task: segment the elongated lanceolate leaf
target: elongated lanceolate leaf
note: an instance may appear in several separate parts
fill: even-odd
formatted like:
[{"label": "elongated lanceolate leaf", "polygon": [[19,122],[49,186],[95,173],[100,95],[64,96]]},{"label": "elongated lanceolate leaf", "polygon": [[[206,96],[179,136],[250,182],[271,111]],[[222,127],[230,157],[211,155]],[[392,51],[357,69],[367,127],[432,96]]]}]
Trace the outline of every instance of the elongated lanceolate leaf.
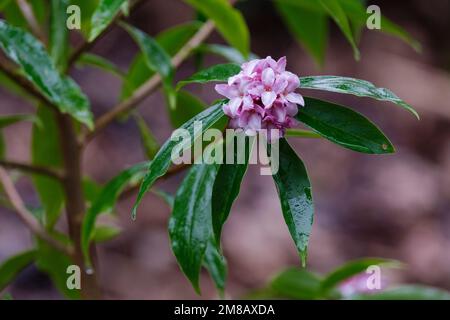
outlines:
[{"label": "elongated lanceolate leaf", "polygon": [[216,81],[221,82],[227,82],[228,78],[239,73],[241,69],[239,65],[231,63],[227,64],[219,64],[200,71],[188,78],[179,82],[177,85],[177,90],[188,84],[193,83],[204,83]]},{"label": "elongated lanceolate leaf", "polygon": [[104,30],[108,27],[108,26],[114,19],[121,9],[123,5],[127,0],[101,0],[92,17],[91,24],[91,28],[90,32],[89,41],[91,42]]}]

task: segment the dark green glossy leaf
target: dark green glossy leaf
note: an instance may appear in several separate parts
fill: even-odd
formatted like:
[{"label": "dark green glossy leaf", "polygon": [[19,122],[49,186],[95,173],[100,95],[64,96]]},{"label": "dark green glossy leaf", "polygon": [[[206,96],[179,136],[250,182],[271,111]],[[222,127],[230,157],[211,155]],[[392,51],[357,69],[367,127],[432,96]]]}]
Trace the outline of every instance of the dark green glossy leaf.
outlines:
[{"label": "dark green glossy leaf", "polygon": [[346,263],[335,270],[334,270],[323,279],[321,286],[323,291],[328,291],[332,289],[340,283],[345,280],[349,278],[367,270],[367,268],[373,265],[382,265],[386,267],[398,267],[402,264],[396,261],[379,258],[365,258],[357,260]]},{"label": "dark green glossy leaf", "polygon": [[346,13],[342,7],[339,0],[319,0],[319,2],[322,6],[333,19],[339,27],[345,36],[352,47],[354,52],[354,56],[356,60],[359,60],[360,54],[356,44],[352,30]]},{"label": "dark green glossy leaf", "polygon": [[239,11],[233,8],[227,0],[184,0],[207,17],[215,22],[216,27],[228,43],[240,51],[245,56],[249,55],[250,41],[249,32],[247,26],[243,17]]},{"label": "dark green glossy leaf", "polygon": [[[234,154],[232,163],[225,163],[221,165],[215,181],[212,199],[212,221],[215,241],[218,246],[220,246],[220,239],[223,226],[229,215],[232,206],[238,195],[239,195],[241,183],[247,170],[254,139],[244,138],[245,143],[243,147],[245,148],[243,159],[239,159],[239,156],[243,150],[241,145],[240,147],[237,142],[239,138],[236,138],[228,141],[225,149],[224,156],[228,151]],[[234,141],[234,148],[231,148],[233,143]]]},{"label": "dark green glossy leaf", "polygon": [[181,90],[177,92],[177,101],[175,110],[169,114],[171,121],[173,127],[177,128],[184,124],[184,123],[198,114],[204,110],[205,110],[206,106],[200,99],[186,91]]},{"label": "dark green glossy leaf", "polygon": [[279,169],[277,173],[272,176],[276,185],[284,218],[302,260],[302,264],[306,265],[307,251],[308,244],[313,222],[314,210],[311,186],[305,166],[301,160],[287,142],[284,138],[279,140]]},{"label": "dark green glossy leaf", "polygon": [[65,26],[67,17],[66,10],[70,3],[70,0],[51,0],[50,34],[50,40],[49,38],[50,48],[50,54],[52,58],[55,65],[62,69],[65,68],[68,56],[69,48],[69,31]]},{"label": "dark green glossy leaf", "polygon": [[227,64],[219,64],[200,71],[188,78],[179,82],[177,85],[177,90],[188,84],[193,83],[204,83],[216,81],[227,81],[229,77],[233,76],[240,72],[241,69],[239,65],[231,63]]},{"label": "dark green glossy leaf", "polygon": [[211,214],[211,199],[214,182],[219,166],[216,164],[203,164],[194,164],[188,174],[177,191],[172,214],[169,224],[169,232],[172,249],[182,270],[192,284],[197,293],[200,293],[199,280],[199,275],[203,259],[210,239],[212,235]]},{"label": "dark green glossy leaf", "polygon": [[212,236],[211,236],[209,241],[207,247],[204,258],[204,266],[208,271],[220,295],[223,297],[225,288],[225,284],[227,276],[227,264],[225,258],[221,253]]},{"label": "dark green glossy leaf", "polygon": [[122,230],[120,228],[112,226],[97,226],[93,232],[92,241],[96,243],[100,243],[109,241],[119,236]]},{"label": "dark green glossy leaf", "polygon": [[419,118],[418,113],[410,106],[388,89],[382,88],[378,88],[368,81],[346,77],[334,76],[310,76],[306,77],[301,77],[300,80],[301,84],[300,87],[304,89],[311,89],[327,91],[345,94],[349,94],[361,97],[366,97],[382,101],[392,102],[406,109]]},{"label": "dark green glossy leaf", "polygon": [[274,293],[281,298],[298,299],[316,299],[320,298],[320,290],[321,278],[315,274],[314,274],[303,269],[294,268],[290,268],[276,276],[271,282],[270,286]]},{"label": "dark green glossy leaf", "polygon": [[144,59],[148,68],[161,75],[165,94],[168,101],[169,109],[175,109],[176,99],[176,93],[172,86],[173,74],[173,68],[171,63],[171,59],[168,53],[159,45],[157,41],[148,35],[130,25],[122,23],[123,28],[129,33],[136,42],[144,55]]},{"label": "dark green glossy leaf", "polygon": [[92,128],[93,126],[93,117],[90,111],[90,107],[88,99],[81,91],[77,84],[70,78],[61,76],[46,52],[42,44],[31,35],[21,29],[10,26],[0,19],[0,46],[9,58],[19,65],[25,76],[51,101],[57,106],[61,112],[70,114],[74,118]]},{"label": "dark green glossy leaf", "polygon": [[450,300],[450,292],[440,289],[426,286],[416,285],[404,285],[377,293],[362,295],[356,295],[349,298],[355,300]]},{"label": "dark green glossy leaf", "polygon": [[4,290],[14,279],[20,272],[35,260],[36,256],[36,250],[30,250],[21,253],[9,258],[0,265],[0,291]]},{"label": "dark green glossy leaf", "polygon": [[[173,27],[162,32],[156,37],[156,40],[163,49],[171,56],[175,55],[181,48],[198,30],[201,24],[197,22],[193,22],[191,23],[183,24]],[[138,88],[147,81],[150,77],[154,75],[154,72],[148,67],[143,54],[139,52],[136,56],[131,65],[122,89],[122,93],[121,96],[122,100],[127,98]]]},{"label": "dark green glossy leaf", "polygon": [[376,154],[383,154],[396,152],[393,145],[375,125],[362,115],[350,109],[330,102],[309,98],[305,98],[305,107],[299,108],[299,112],[296,116],[296,119],[302,122],[319,134],[331,141],[346,148],[363,153]]},{"label": "dark green glossy leaf", "polygon": [[254,54],[250,53],[248,59],[240,52],[236,49],[225,45],[215,44],[203,44],[196,49],[197,52],[206,53],[217,55],[222,57],[232,63],[241,64],[249,60],[250,60],[259,58]]},{"label": "dark green glossy leaf", "polygon": [[109,25],[114,19],[121,9],[123,5],[127,0],[101,0],[99,4],[92,17],[91,24],[91,28],[89,37],[89,41],[91,42],[106,29]]},{"label": "dark green glossy leaf", "polygon": [[324,63],[327,40],[328,40],[328,24],[326,15],[324,13],[306,9],[296,5],[280,1],[276,1],[275,3],[278,10],[289,30],[294,36],[305,48],[308,52],[316,61],[317,65],[322,66]]},{"label": "dark green glossy leaf", "polygon": [[202,132],[195,132],[194,127],[194,122],[198,121],[202,123],[203,132],[208,129],[225,117],[225,116],[222,110],[222,106],[223,102],[220,102],[209,108],[188,121],[181,128],[187,130],[191,138],[189,141],[185,140],[181,141],[168,139],[160,149],[148,168],[148,172],[142,183],[134,206],[132,212],[132,216],[135,220],[136,216],[137,208],[146,192],[147,192],[157,179],[165,174],[170,166],[171,162],[171,154],[174,147],[178,145],[181,147],[180,150],[186,150],[190,148],[196,139],[197,139],[201,136]]},{"label": "dark green glossy leaf", "polygon": [[[42,106],[38,106],[37,116],[42,125],[34,123],[32,131],[32,140],[31,153],[32,163],[36,165],[46,166],[56,168],[60,168],[63,162],[59,134],[59,130],[54,111],[49,108]],[[48,228],[52,228],[59,218],[64,201],[64,194],[63,187],[60,182],[52,178],[41,175],[33,175],[33,181],[45,212],[45,224]]]},{"label": "dark green glossy leaf", "polygon": [[102,213],[109,213],[113,209],[118,198],[125,187],[138,175],[139,177],[143,175],[143,171],[148,167],[148,163],[141,163],[123,171],[105,185],[97,199],[91,205],[84,218],[82,226],[82,240],[81,238],[83,252],[87,260],[89,260],[89,247],[95,228],[95,223],[98,216]]},{"label": "dark green glossy leaf", "polygon": [[100,56],[88,53],[83,53],[77,61],[77,66],[92,66],[106,71],[120,78],[121,80],[124,76],[124,73],[114,64],[108,60]]}]

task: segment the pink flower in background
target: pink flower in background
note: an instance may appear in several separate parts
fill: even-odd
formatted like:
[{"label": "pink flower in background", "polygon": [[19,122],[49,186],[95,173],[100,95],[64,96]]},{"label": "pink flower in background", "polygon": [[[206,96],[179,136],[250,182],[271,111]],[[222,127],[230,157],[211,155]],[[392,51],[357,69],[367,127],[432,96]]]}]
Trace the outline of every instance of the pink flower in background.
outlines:
[{"label": "pink flower in background", "polygon": [[294,91],[300,86],[299,78],[294,74],[285,70],[286,66],[286,58],[283,57],[276,61],[270,57],[263,59],[257,59],[247,62],[242,65],[240,74],[230,77],[227,84],[218,84],[215,88],[218,93],[229,99],[229,102],[223,106],[224,113],[231,118],[229,126],[236,129],[241,128],[248,135],[255,135],[259,130],[264,129],[268,130],[270,136],[270,130],[275,129],[279,129],[282,136],[286,129],[291,127],[296,123],[293,117],[298,113],[298,105],[304,106],[304,101],[302,96]]}]

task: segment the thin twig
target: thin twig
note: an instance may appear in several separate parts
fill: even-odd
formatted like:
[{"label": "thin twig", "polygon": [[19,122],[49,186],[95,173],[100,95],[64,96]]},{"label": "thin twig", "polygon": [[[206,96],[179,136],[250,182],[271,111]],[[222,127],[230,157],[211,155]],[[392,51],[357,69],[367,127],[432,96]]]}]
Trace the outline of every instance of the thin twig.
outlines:
[{"label": "thin twig", "polygon": [[52,168],[41,166],[18,162],[6,160],[0,160],[0,166],[11,169],[16,169],[24,172],[36,174],[43,175],[59,180],[61,180],[64,178],[64,174],[60,171]]},{"label": "thin twig", "polygon": [[0,181],[8,198],[19,217],[30,230],[40,238],[48,243],[48,244],[70,256],[72,253],[72,248],[65,245],[55,239],[48,234],[28,210],[25,206],[12,181],[8,174],[4,168],[0,166]]},{"label": "thin twig", "polygon": [[[156,74],[135,91],[131,97],[115,106],[109,111],[98,118],[95,124],[95,129],[86,135],[85,139],[85,143],[87,143],[91,140],[102,130],[112,122],[117,117],[125,112],[131,111],[134,108],[161,85],[162,80],[159,74]],[[172,65],[176,68],[188,57],[190,53],[208,37],[214,29],[214,24],[212,21],[208,21],[198,31],[183,47],[172,59]]]},{"label": "thin twig", "polygon": [[32,33],[44,43],[46,43],[46,38],[44,33],[40,27],[38,22],[33,12],[33,10],[29,3],[25,0],[17,0],[17,4],[30,27]]}]

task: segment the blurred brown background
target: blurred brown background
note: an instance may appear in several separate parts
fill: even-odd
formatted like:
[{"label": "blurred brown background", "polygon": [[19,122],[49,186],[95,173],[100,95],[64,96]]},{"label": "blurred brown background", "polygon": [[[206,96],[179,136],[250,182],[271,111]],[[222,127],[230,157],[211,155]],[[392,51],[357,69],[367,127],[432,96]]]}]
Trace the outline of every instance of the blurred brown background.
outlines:
[{"label": "blurred brown background", "polygon": [[[383,14],[402,26],[423,44],[423,51],[420,55],[398,40],[376,32],[365,31],[360,45],[362,56],[360,63],[353,60],[351,48],[333,23],[325,68],[317,70],[313,62],[290,36],[268,1],[253,0],[239,5],[246,17],[252,35],[252,51],[260,56],[288,57],[288,69],[301,75],[330,74],[362,78],[391,89],[418,110],[421,115],[420,122],[396,106],[380,102],[335,94],[304,93],[332,99],[353,107],[373,119],[391,139],[398,153],[388,156],[370,156],[342,149],[326,141],[290,139],[309,168],[316,205],[315,221],[309,252],[309,270],[326,272],[350,259],[371,256],[399,259],[409,266],[397,275],[399,281],[423,283],[450,290],[450,0],[419,1],[377,1]],[[136,222],[130,220],[130,209],[135,195],[118,205],[119,224],[125,231],[115,240],[99,247],[101,283],[108,298],[164,299],[197,297],[178,267],[169,247],[167,228],[169,209],[160,198],[147,194]],[[270,177],[260,176],[258,168],[253,165],[248,173],[223,235],[224,248],[229,264],[228,296],[236,298],[262,285],[275,273],[290,265],[298,265],[298,257],[283,220],[275,189]],[[86,171],[97,181],[106,182],[119,171],[144,159],[136,126],[131,121],[123,123],[116,122],[88,147],[84,164]],[[193,11],[179,0],[150,0],[131,16],[131,20],[151,36],[166,28],[192,19]],[[91,99],[94,111],[98,115],[114,105],[120,90],[120,81],[95,69],[74,70],[73,75]],[[31,245],[29,233],[12,212],[0,208],[0,261]],[[16,298],[61,298],[44,275],[31,266],[15,282],[10,291]],[[109,58],[125,70],[137,51],[136,46],[122,30],[115,29],[95,48],[95,52]],[[162,143],[169,135],[170,129],[162,96],[156,93],[141,105],[140,111]],[[6,130],[10,158],[24,161],[29,160],[30,124],[20,124]],[[1,113],[30,112],[34,108],[0,88]],[[29,203],[37,203],[31,184],[25,179],[20,179],[20,192]],[[217,98],[211,86],[192,86],[191,90],[210,102]],[[203,298],[216,298],[216,293],[205,272],[202,276]],[[174,192],[183,174],[159,185],[167,191]],[[190,60],[179,71],[177,75],[181,79],[194,72],[194,63]],[[216,34],[209,41],[222,42],[221,38]],[[209,58],[207,64],[218,63],[222,60]]]}]

